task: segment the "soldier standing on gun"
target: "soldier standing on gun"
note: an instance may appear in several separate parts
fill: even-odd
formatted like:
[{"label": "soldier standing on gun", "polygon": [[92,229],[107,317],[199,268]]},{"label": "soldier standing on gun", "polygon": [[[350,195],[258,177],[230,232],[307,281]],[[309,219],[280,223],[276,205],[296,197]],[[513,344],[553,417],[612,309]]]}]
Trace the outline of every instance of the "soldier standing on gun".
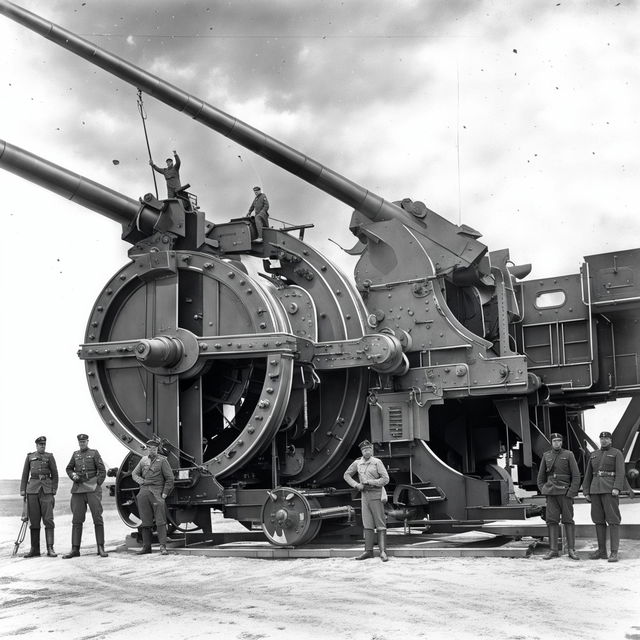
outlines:
[{"label": "soldier standing on gun", "polygon": [[612,447],[612,434],[606,430],[599,434],[600,444],[600,449],[592,452],[588,461],[583,482],[583,492],[586,500],[591,503],[591,519],[595,525],[598,545],[598,549],[589,555],[590,559],[607,559],[606,538],[607,525],[609,523],[611,552],[608,562],[618,562],[619,538],[619,527],[621,520],[621,516],[619,508],[619,493],[624,487],[625,476],[624,459],[621,451]]},{"label": "soldier standing on gun", "polygon": [[261,188],[256,185],[253,189],[255,195],[246,217],[250,217],[253,212],[254,214],[254,220],[257,232],[257,236],[254,242],[262,243],[262,237],[263,229],[269,226],[268,214],[269,204],[266,194],[261,193]]},{"label": "soldier standing on gun", "polygon": [[167,197],[172,198],[176,197],[176,192],[181,186],[179,171],[181,164],[180,158],[174,149],[173,153],[175,160],[175,165],[173,159],[169,158],[166,159],[166,168],[161,168],[154,164],[152,160],[149,161],[150,166],[157,172],[163,174],[166,180],[167,190]]},{"label": "soldier standing on gun", "polygon": [[[363,560],[373,557],[374,535],[374,528],[377,529],[381,560],[385,563],[388,559],[386,552],[386,522],[382,497],[383,488],[389,481],[388,473],[383,463],[380,459],[373,457],[373,446],[367,439],[359,444],[362,453],[362,457],[354,461],[348,468],[344,474],[344,479],[350,486],[361,491],[362,511],[362,517],[365,539],[365,551],[355,560]],[[351,476],[358,472],[358,482]]]},{"label": "soldier standing on gun", "polygon": [[572,452],[562,448],[563,438],[558,432],[550,435],[552,449],[543,454],[537,478],[537,482],[540,493],[546,496],[546,513],[550,550],[544,557],[545,560],[559,557],[558,542],[560,516],[566,532],[568,555],[572,560],[580,560],[575,551],[575,530],[573,502],[580,486],[580,475],[577,463]]},{"label": "soldier standing on gun", "polygon": [[152,553],[151,544],[153,523],[155,519],[161,555],[168,555],[166,547],[167,539],[166,512],[165,500],[172,490],[174,483],[173,472],[166,458],[158,454],[158,442],[150,439],[147,443],[149,453],[140,460],[132,472],[132,477],[141,487],[137,496],[137,503],[140,517],[142,521],[141,530],[143,544],[142,549],[138,551],[137,555]]},{"label": "soldier standing on gun", "polygon": [[54,550],[54,519],[53,514],[55,503],[55,495],[57,491],[59,478],[57,467],[53,454],[45,452],[46,444],[46,437],[42,436],[35,439],[36,451],[27,455],[22,474],[20,489],[20,495],[24,497],[27,502],[31,541],[30,551],[25,554],[24,558],[40,557],[40,520],[44,523],[47,551],[47,556],[52,557],[58,556]]},{"label": "soldier standing on gun", "polygon": [[80,556],[80,550],[83,526],[86,516],[87,505],[90,509],[94,526],[97,549],[97,555],[104,557],[108,556],[104,549],[104,534],[102,498],[102,485],[106,476],[106,469],[98,450],[88,448],[89,435],[79,434],[77,438],[80,449],[74,452],[66,468],[67,474],[73,482],[71,493],[72,529],[72,550],[63,556],[63,560]]}]

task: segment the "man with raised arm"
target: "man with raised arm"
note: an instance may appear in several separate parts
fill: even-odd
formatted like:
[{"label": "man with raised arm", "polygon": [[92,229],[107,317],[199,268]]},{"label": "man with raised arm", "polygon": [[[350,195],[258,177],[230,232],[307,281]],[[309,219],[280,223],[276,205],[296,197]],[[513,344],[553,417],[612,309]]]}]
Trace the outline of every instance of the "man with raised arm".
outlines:
[{"label": "man with raised arm", "polygon": [[163,174],[166,180],[168,198],[175,198],[177,190],[182,186],[180,179],[179,171],[181,164],[180,158],[175,150],[173,150],[174,160],[170,158],[166,158],[166,168],[161,168],[154,164],[152,160],[149,161],[150,166],[157,172]]}]

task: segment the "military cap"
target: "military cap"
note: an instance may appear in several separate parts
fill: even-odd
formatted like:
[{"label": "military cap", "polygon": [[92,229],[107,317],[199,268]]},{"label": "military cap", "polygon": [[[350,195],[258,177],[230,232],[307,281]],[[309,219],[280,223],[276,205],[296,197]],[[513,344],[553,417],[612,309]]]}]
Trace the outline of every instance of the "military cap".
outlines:
[{"label": "military cap", "polygon": [[257,186],[256,186],[252,189],[255,191],[260,191],[261,189],[261,187]]},{"label": "military cap", "polygon": [[89,439],[89,435],[85,434],[82,433],[77,435],[77,439],[78,441],[87,440]]},{"label": "military cap", "polygon": [[372,443],[365,439],[358,445],[360,449],[369,448],[373,448],[373,447]]},{"label": "military cap", "polygon": [[563,438],[562,434],[555,432],[557,433],[551,433],[550,436],[550,440],[558,439],[562,440]]},{"label": "military cap", "polygon": [[599,438],[607,438],[611,439],[612,437],[612,433],[607,431],[603,431],[599,434]]},{"label": "military cap", "polygon": [[35,442],[37,444],[46,444],[47,439],[46,438],[45,436],[41,436],[37,438],[36,437]]},{"label": "military cap", "polygon": [[146,443],[147,446],[152,446],[159,447],[160,444],[158,440],[153,439],[149,439]]}]

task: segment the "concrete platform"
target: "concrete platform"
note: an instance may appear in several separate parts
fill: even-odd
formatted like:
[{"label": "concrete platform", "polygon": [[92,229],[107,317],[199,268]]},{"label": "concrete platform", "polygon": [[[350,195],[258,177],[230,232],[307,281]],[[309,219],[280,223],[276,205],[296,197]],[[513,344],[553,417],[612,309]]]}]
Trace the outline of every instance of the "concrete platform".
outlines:
[{"label": "concrete platform", "polygon": [[[470,532],[448,536],[405,535],[400,532],[389,532],[387,553],[391,557],[410,557],[414,558],[437,557],[503,557],[508,558],[525,557],[531,553],[532,540],[524,541],[507,540],[494,535],[480,532]],[[231,541],[216,545],[214,541],[186,546],[183,539],[173,540],[167,545],[173,553],[192,556],[197,555],[209,557],[238,557],[262,559],[329,558],[339,557],[352,558],[362,553],[362,542],[350,543],[326,543],[310,544],[303,547],[275,547],[266,541],[258,532],[254,540]],[[127,536],[125,543],[118,550],[134,552],[141,547],[133,536]]]}]

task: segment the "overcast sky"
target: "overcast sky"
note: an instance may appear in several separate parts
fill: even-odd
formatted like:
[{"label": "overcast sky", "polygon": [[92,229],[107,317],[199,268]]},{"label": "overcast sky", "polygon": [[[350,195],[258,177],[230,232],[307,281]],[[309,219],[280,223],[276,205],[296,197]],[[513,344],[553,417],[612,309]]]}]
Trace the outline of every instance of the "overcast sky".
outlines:
[{"label": "overcast sky", "polygon": [[[490,250],[509,248],[514,263],[533,263],[532,278],[577,273],[584,255],[637,247],[640,243],[640,125],[639,7],[637,2],[455,1],[303,1],[299,0],[209,1],[24,0],[21,5],[102,46],[292,146],[389,200],[417,198],[456,224],[462,222],[479,230]],[[111,466],[116,466],[126,452],[101,423],[88,394],[83,367],[76,354],[92,304],[106,281],[128,260],[118,225],[9,174],[0,171],[0,261],[2,359],[0,417],[4,439],[0,452],[0,476],[17,477],[37,435],[48,434],[50,450],[65,464],[82,430]],[[0,36],[2,128],[0,137],[136,199],[154,188],[134,88],[1,16]],[[189,182],[208,218],[216,223],[245,213],[257,183],[268,193],[274,218],[317,225],[307,238],[328,256],[352,268],[329,238],[346,247],[355,243],[348,230],[349,208],[148,96],[144,99],[153,158],[160,165],[174,148],[182,155],[182,180]]]}]

